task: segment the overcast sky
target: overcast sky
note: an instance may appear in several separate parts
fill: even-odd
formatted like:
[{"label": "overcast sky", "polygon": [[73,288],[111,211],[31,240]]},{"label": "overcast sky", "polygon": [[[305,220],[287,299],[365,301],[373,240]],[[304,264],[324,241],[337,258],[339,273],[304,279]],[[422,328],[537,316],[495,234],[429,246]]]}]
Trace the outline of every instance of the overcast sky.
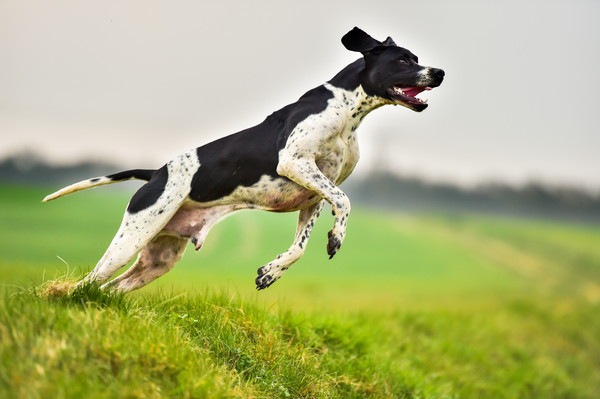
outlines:
[{"label": "overcast sky", "polygon": [[22,150],[35,150],[58,164],[90,159],[114,161],[128,167],[158,167],[178,153],[261,122],[270,113],[295,100],[307,90],[329,79],[358,56],[345,50],[339,40],[355,24],[381,40],[389,35],[419,56],[421,63],[445,69],[447,78],[441,87],[421,96],[429,99],[430,108],[419,114],[400,107],[385,107],[370,114],[358,131],[362,154],[358,174],[385,165],[399,172],[468,183],[491,179],[518,183],[532,179],[600,188],[600,126],[598,115],[600,84],[600,0],[531,1],[281,1],[65,1],[0,0],[0,158]]}]

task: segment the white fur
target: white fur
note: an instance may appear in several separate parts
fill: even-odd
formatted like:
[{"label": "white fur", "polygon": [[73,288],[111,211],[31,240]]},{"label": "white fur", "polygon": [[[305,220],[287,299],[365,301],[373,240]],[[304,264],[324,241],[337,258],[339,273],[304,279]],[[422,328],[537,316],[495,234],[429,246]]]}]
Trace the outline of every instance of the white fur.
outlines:
[{"label": "white fur", "polygon": [[104,185],[112,184],[117,182],[107,177],[103,176],[82,181],[72,184],[46,196],[41,202],[47,202],[69,194],[94,187]]},{"label": "white fur", "polygon": [[421,70],[418,73],[417,85],[420,86],[427,86],[431,84],[432,78],[432,71],[430,67],[426,67]]}]

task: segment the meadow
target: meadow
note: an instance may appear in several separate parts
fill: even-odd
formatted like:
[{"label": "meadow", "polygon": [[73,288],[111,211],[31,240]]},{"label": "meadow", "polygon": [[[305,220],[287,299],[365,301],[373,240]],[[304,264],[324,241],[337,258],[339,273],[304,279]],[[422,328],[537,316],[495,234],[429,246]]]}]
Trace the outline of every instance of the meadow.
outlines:
[{"label": "meadow", "polygon": [[346,241],[332,261],[327,258],[325,246],[332,219],[326,211],[317,223],[305,256],[271,287],[258,293],[253,286],[256,269],[287,248],[293,239],[296,214],[272,214],[248,211],[231,216],[213,229],[202,250],[196,253],[190,245],[182,261],[169,273],[142,290],[125,296],[85,286],[64,297],[53,292],[56,282],[74,280],[93,267],[116,232],[132,186],[123,190],[105,189],[85,192],[46,204],[39,202],[50,190],[2,185],[0,194],[0,398],[161,398],[587,398],[597,398],[600,391],[600,226],[473,215],[405,214],[355,209],[350,219]]}]

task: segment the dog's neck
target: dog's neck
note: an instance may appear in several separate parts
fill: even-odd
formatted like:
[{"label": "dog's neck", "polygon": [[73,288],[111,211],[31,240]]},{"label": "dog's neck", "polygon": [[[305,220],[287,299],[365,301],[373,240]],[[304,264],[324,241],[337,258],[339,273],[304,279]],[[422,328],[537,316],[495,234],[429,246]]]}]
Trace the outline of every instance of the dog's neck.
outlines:
[{"label": "dog's neck", "polygon": [[351,115],[351,119],[358,119],[362,120],[371,111],[389,103],[390,102],[382,98],[368,95],[359,84],[355,89],[351,90],[334,86],[330,83],[325,83],[324,86],[334,94],[334,98],[329,101],[335,102],[336,108],[344,108],[347,114]]},{"label": "dog's neck", "polygon": [[341,102],[354,118],[361,120],[370,112],[384,105],[392,103],[389,100],[379,97],[368,95],[363,88],[360,82],[360,74],[365,66],[364,59],[361,58],[347,66],[329,81],[325,85],[326,88],[333,92],[337,100]]}]

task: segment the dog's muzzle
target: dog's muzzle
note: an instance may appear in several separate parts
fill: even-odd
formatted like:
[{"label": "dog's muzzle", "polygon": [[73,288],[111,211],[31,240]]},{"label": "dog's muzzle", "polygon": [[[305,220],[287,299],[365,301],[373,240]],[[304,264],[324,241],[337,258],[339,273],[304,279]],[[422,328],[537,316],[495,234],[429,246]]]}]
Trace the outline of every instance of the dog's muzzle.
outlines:
[{"label": "dog's muzzle", "polygon": [[426,68],[422,74],[422,78],[417,81],[417,85],[412,87],[404,87],[397,85],[395,85],[387,89],[388,94],[395,104],[404,106],[417,112],[421,112],[428,107],[427,101],[416,97],[420,92],[431,90],[436,87],[440,86],[446,73],[441,69],[433,68]]}]

